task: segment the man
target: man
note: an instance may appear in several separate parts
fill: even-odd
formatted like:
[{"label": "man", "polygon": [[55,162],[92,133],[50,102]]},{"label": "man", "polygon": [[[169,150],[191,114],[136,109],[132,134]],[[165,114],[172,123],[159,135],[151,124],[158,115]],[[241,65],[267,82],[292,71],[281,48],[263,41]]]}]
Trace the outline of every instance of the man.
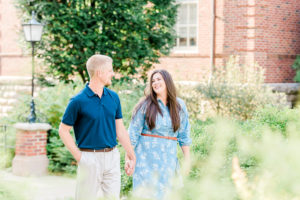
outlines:
[{"label": "man", "polygon": [[[90,83],[86,84],[85,88],[70,100],[65,112],[59,128],[59,134],[66,147],[67,147],[78,163],[77,175],[76,200],[82,199],[87,200],[95,199],[99,197],[108,197],[119,198],[120,190],[120,157],[118,149],[116,147],[117,144],[116,137],[124,148],[127,154],[125,168],[127,175],[132,175],[134,168],[136,159],[127,131],[124,126],[122,119],[122,114],[120,101],[118,95],[114,92],[105,87],[111,84],[111,80],[114,75],[111,58],[103,55],[94,55],[88,59],[86,66],[90,79]],[[72,126],[74,129],[77,147],[70,133]]]}]

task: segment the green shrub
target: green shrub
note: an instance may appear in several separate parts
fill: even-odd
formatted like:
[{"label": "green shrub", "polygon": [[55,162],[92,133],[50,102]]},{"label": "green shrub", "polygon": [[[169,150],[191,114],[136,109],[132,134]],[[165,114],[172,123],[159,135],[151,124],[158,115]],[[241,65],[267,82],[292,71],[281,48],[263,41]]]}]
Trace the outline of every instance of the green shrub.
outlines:
[{"label": "green shrub", "polygon": [[266,86],[264,86],[264,68],[256,64],[246,65],[240,65],[238,56],[231,56],[225,67],[216,67],[216,68],[210,82],[198,85],[197,89],[204,99],[208,101],[211,109],[218,115],[225,116],[230,116],[243,120],[251,118],[256,111],[257,110],[262,108],[266,105],[272,105],[281,106],[286,103],[283,95],[275,94]]},{"label": "green shrub", "polygon": [[[176,86],[178,89],[179,97],[183,99],[186,105],[191,119],[206,119],[206,116],[210,114],[207,113],[203,113],[204,109],[203,105],[206,103],[203,100],[203,96],[196,90],[195,86],[189,85],[185,85],[177,84]],[[206,112],[208,111],[207,109]]]},{"label": "green shrub", "polygon": [[273,107],[267,107],[265,108],[260,110],[256,113],[254,118],[255,122],[255,123],[259,124],[266,125],[272,129],[270,130],[281,132],[285,136],[287,132],[287,128],[289,123],[293,123],[295,125],[299,120],[300,111],[299,108],[295,109],[286,109],[288,108],[282,109],[277,109]]}]

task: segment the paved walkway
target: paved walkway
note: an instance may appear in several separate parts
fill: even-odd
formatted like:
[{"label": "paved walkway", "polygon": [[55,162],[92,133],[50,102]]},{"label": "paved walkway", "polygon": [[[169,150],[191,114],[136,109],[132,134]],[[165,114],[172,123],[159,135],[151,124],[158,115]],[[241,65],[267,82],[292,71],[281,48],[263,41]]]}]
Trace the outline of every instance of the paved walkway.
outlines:
[{"label": "paved walkway", "polygon": [[53,176],[51,175],[39,177],[22,177],[13,175],[9,170],[0,170],[0,178],[1,182],[10,185],[15,185],[17,193],[21,191],[24,195],[26,199],[35,200],[70,200],[74,199],[75,190],[76,182],[75,178],[71,178],[59,176]]}]

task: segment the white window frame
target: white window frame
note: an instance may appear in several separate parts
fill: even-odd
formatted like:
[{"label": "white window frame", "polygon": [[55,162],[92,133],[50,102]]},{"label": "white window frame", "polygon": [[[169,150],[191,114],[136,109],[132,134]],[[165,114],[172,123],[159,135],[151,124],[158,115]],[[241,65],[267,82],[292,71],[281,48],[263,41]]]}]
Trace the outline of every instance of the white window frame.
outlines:
[{"label": "white window frame", "polygon": [[[196,2],[196,24],[189,24],[189,17],[188,17],[187,22],[187,24],[180,24],[176,23],[175,28],[174,26],[177,36],[176,41],[177,39],[177,46],[174,46],[172,52],[175,53],[197,53],[198,51],[199,30],[199,0],[177,0],[177,3],[181,5],[188,4],[195,4]],[[187,42],[188,46],[184,47],[180,47],[179,44],[179,28],[182,27],[188,27],[187,30]],[[190,45],[189,47],[189,26],[196,26],[196,46],[191,47]],[[188,12],[187,16],[191,15],[190,14],[189,11],[189,5],[188,7]]]}]

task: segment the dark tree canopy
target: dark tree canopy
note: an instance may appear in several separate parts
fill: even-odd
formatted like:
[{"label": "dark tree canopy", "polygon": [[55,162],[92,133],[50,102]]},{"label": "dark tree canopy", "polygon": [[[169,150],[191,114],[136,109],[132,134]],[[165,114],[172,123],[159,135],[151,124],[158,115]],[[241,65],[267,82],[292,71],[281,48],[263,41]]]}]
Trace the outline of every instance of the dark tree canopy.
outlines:
[{"label": "dark tree canopy", "polygon": [[71,80],[74,75],[79,75],[85,83],[88,79],[88,75],[85,68],[85,64],[88,58],[97,53],[107,55],[112,57],[114,62],[114,70],[122,75],[126,78],[131,78],[135,73],[145,79],[146,73],[151,67],[153,63],[157,63],[160,56],[168,54],[174,43],[175,33],[173,27],[175,23],[177,7],[174,0],[154,0],[150,1],[142,0],[65,0],[42,0],[36,1],[18,0],[18,6],[22,11],[30,16],[31,11],[36,11],[39,20],[45,23],[43,38],[39,45],[38,57],[42,57],[49,67],[47,72],[54,77],[67,82]]}]

